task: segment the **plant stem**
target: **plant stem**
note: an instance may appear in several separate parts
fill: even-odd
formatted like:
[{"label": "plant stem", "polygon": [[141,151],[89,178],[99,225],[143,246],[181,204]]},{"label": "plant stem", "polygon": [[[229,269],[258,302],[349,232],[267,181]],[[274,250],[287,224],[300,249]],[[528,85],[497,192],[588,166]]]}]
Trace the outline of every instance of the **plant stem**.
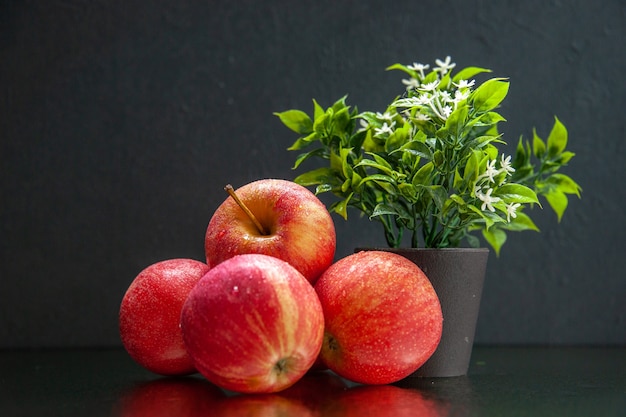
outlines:
[{"label": "plant stem", "polygon": [[239,206],[251,220],[259,231],[261,235],[269,235],[270,233],[266,231],[262,225],[250,210],[239,198],[236,194],[231,184],[227,184],[224,189],[235,201]]}]

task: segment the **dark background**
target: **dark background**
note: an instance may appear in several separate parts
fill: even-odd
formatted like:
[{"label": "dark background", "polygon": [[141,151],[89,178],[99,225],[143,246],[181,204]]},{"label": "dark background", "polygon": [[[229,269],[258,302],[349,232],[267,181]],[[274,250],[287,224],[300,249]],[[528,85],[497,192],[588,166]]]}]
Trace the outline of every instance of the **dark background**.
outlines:
[{"label": "dark background", "polygon": [[[229,182],[236,186],[264,177],[295,178],[291,165],[295,156],[285,150],[296,138],[271,113],[291,108],[312,109],[312,97],[326,106],[345,94],[362,110],[380,111],[402,89],[400,73],[383,71],[391,63],[433,62],[450,54],[459,67],[475,65],[494,69],[493,76],[511,78],[510,94],[500,111],[509,120],[501,128],[512,149],[521,134],[529,138],[534,126],[545,139],[556,114],[570,130],[569,149],[577,154],[565,171],[583,186],[583,199],[572,199],[560,226],[549,208],[531,213],[543,232],[511,234],[499,258],[490,257],[476,339],[480,344],[626,344],[626,292],[624,244],[624,128],[626,5],[620,0],[434,1],[127,1],[0,1],[0,348],[119,345],[116,316],[123,293],[139,271],[155,261],[176,257],[203,259],[203,235],[212,212],[225,197],[222,187]],[[353,214],[349,224],[334,216],[338,234],[338,257],[346,256],[356,246],[385,244],[381,228]]]}]

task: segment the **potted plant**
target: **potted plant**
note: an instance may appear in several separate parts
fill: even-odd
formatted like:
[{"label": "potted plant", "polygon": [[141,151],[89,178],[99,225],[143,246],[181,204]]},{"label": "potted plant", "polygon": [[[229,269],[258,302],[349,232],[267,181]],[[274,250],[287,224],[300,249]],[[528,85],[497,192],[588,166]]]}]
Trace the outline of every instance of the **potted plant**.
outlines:
[{"label": "potted plant", "polygon": [[[405,90],[402,95],[395,96],[383,112],[361,111],[348,105],[346,95],[325,109],[313,99],[313,115],[296,109],[275,113],[284,124],[299,135],[289,150],[298,152],[293,169],[300,168],[305,161],[315,159],[324,161],[324,165],[300,174],[294,182],[315,188],[316,194],[330,192],[338,198],[328,208],[347,220],[349,206],[382,225],[388,246],[415,261],[430,278],[441,299],[444,312],[444,333],[440,347],[431,360],[438,356],[445,361],[462,354],[442,352],[448,339],[466,346],[462,349],[470,354],[488,250],[481,247],[480,234],[498,256],[509,231],[538,230],[526,209],[536,205],[541,206],[540,197],[555,211],[559,222],[568,204],[568,194],[580,197],[581,187],[570,177],[558,171],[575,155],[566,149],[568,138],[566,127],[557,119],[545,141],[534,130],[531,142],[520,137],[514,155],[506,155],[497,147],[505,144],[497,126],[506,119],[496,111],[509,92],[509,81],[504,78],[488,78],[480,84],[475,79],[492,71],[478,67],[468,67],[454,73],[455,64],[448,57],[430,66],[417,63],[409,65],[395,64],[386,69],[403,71]],[[457,296],[449,296],[446,284],[464,291],[473,305],[469,311],[455,313],[453,308],[461,307]],[[472,328],[454,335],[450,334],[451,322],[467,317]],[[436,269],[443,256],[455,258],[440,273]],[[469,284],[468,268],[473,265],[478,275],[476,284]],[[468,353],[463,370],[443,370],[443,374],[465,373],[470,359]],[[465,251],[479,260],[464,261]],[[417,255],[406,255],[404,249],[417,249]],[[436,260],[423,260],[422,256],[434,256]]]}]

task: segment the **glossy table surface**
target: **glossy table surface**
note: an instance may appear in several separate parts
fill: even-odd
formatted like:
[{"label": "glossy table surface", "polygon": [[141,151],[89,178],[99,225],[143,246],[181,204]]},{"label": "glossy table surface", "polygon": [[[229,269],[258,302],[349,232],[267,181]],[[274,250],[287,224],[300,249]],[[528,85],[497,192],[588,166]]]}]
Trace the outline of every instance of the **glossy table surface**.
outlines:
[{"label": "glossy table surface", "polygon": [[468,376],[437,379],[425,378],[411,378],[389,386],[359,386],[327,372],[309,374],[293,387],[281,393],[270,395],[238,395],[222,391],[197,375],[181,378],[166,378],[155,375],[138,367],[122,349],[97,350],[0,351],[0,417],[25,416],[273,416],[592,416],[626,416],[626,348],[565,348],[475,347]]}]

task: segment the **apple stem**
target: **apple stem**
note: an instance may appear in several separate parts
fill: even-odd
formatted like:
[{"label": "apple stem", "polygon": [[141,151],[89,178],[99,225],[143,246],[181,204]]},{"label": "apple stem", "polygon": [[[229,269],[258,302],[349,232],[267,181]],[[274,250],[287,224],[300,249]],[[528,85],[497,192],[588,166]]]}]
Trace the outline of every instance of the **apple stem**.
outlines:
[{"label": "apple stem", "polygon": [[262,235],[269,235],[269,234],[258,220],[250,210],[239,198],[236,194],[231,184],[227,184],[223,189],[229,194],[252,221],[258,230]]}]

